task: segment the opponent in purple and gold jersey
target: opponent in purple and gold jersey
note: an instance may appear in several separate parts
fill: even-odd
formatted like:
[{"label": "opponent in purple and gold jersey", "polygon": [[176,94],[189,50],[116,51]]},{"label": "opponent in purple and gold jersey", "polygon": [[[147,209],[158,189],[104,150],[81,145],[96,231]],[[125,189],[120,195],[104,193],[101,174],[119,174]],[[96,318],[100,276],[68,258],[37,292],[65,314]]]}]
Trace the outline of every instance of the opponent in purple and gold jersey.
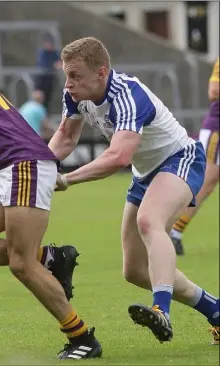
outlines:
[{"label": "opponent in purple and gold jersey", "polygon": [[[208,160],[215,161],[219,166],[219,129],[220,107],[219,84],[220,83],[219,66],[219,58],[214,65],[212,73],[209,80],[208,92],[208,96],[210,101],[210,105],[208,114],[204,119],[202,124],[202,128],[201,132],[204,130],[209,130],[210,132],[209,136],[207,134],[201,137],[200,139],[204,145],[207,150],[207,156]],[[213,147],[215,151],[214,156],[210,155],[210,149],[213,153]],[[218,135],[218,139],[212,137],[214,132],[214,136]],[[211,141],[210,140],[215,140],[215,147]],[[212,148],[209,146],[211,142]],[[208,136],[208,140],[207,141],[206,136]]]},{"label": "opponent in purple and gold jersey", "polygon": [[[24,119],[18,112],[7,100],[4,96],[0,94],[0,170],[4,169],[12,164],[25,161],[33,161],[37,160],[48,161],[48,160],[55,161],[57,160],[55,156],[42,139],[38,136]],[[52,166],[55,166],[54,162]]]},{"label": "opponent in purple and gold jersey", "polygon": [[36,297],[51,314],[58,320],[61,329],[67,336],[70,342],[76,339],[80,342],[85,342],[88,349],[90,340],[94,340],[93,334],[79,317],[68,300],[72,295],[72,276],[78,254],[75,248],[71,246],[65,246],[58,248],[45,247],[46,251],[39,248],[48,225],[50,205],[57,178],[57,165],[55,156],[46,144],[28,124],[18,112],[7,100],[4,96],[0,94],[0,232],[6,231],[6,239],[0,239],[0,265],[8,265],[11,271]]},{"label": "opponent in purple and gold jersey", "polygon": [[172,237],[176,250],[177,254],[183,254],[183,247],[181,241],[183,233],[187,225],[195,214],[203,201],[212,193],[219,181],[219,146],[220,106],[219,85],[220,81],[219,68],[219,58],[214,65],[209,81],[208,90],[208,95],[210,103],[208,114],[207,114],[202,123],[202,127],[200,131],[199,138],[203,145],[206,152],[207,163],[205,180],[202,188],[196,198],[197,206],[194,208],[187,209],[186,211],[175,224],[172,231]]}]

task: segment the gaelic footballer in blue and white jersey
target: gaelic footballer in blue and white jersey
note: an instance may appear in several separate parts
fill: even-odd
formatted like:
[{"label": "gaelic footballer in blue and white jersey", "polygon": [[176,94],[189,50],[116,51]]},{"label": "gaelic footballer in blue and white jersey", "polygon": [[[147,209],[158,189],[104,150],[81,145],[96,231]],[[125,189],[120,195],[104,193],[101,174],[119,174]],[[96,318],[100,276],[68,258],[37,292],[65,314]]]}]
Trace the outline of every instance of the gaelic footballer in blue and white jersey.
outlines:
[{"label": "gaelic footballer in blue and white jersey", "polygon": [[126,279],[135,285],[153,291],[152,307],[143,305],[138,301],[128,307],[129,316],[135,323],[148,327],[159,342],[170,341],[173,335],[170,317],[170,306],[174,290],[178,301],[191,306],[205,315],[211,325],[215,344],[219,344],[219,320],[216,316],[219,308],[219,299],[206,295],[206,291],[190,281],[176,269],[176,259],[173,244],[168,234],[169,229],[175,221],[177,216],[189,205],[195,205],[195,199],[204,181],[206,163],[204,149],[201,143],[189,138],[186,131],[157,97],[142,83],[138,79],[111,69],[111,61],[107,49],[97,38],[89,37],[73,41],[63,49],[61,56],[66,80],[63,101],[63,117],[60,125],[50,144],[54,153],[62,160],[76,147],[84,122],[96,129],[111,142],[109,146],[99,157],[72,172],[57,176],[57,190],[64,191],[73,185],[106,178],[131,163],[133,171],[132,183],[128,189],[121,227],[121,238],[123,250],[123,272]]},{"label": "gaelic footballer in blue and white jersey", "polygon": [[163,161],[188,145],[194,143],[194,140],[188,137],[186,130],[179,123],[168,109],[154,93],[136,77],[129,76],[124,73],[118,73],[111,68],[104,98],[98,103],[87,100],[76,103],[73,100],[67,89],[64,89],[63,98],[63,115],[72,119],[83,118],[84,122],[89,124],[93,128],[99,131],[101,135],[109,141],[114,133],[122,130],[133,131],[141,135],[140,143],[133,156],[132,163],[132,170],[135,177],[142,179],[156,169]]}]

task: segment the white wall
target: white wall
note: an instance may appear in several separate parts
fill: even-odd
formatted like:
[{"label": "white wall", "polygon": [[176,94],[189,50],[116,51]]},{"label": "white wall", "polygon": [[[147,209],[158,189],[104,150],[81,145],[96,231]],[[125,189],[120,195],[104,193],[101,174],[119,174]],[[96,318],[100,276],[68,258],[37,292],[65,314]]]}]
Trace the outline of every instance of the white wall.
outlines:
[{"label": "white wall", "polygon": [[97,14],[103,15],[108,13],[109,11],[114,10],[121,9],[126,11],[127,20],[126,24],[133,29],[143,31],[143,11],[148,10],[148,11],[157,9],[159,10],[170,9],[173,4],[172,2],[162,1],[141,1],[143,2],[135,1],[131,2],[123,1],[103,1],[99,2],[95,1],[78,1],[77,5],[82,7]]},{"label": "white wall", "polygon": [[181,2],[177,1],[179,2],[173,2],[172,7],[170,10],[170,33],[173,44],[183,50],[186,49],[187,45],[187,26],[186,15],[187,17],[186,11],[186,7],[184,3],[185,2]]},{"label": "white wall", "polygon": [[219,2],[215,1],[210,1],[209,7],[208,10],[208,39],[209,47],[208,58],[211,62],[212,61],[216,60],[219,56]]},{"label": "white wall", "polygon": [[[131,2],[123,1],[106,1],[104,0],[100,2],[90,0],[92,1],[80,1],[75,4],[84,8],[97,14],[103,15],[107,14],[111,10],[121,9],[126,11],[126,24],[131,28],[138,31],[144,31],[144,25],[143,21],[144,17],[143,11],[160,10],[168,10],[169,12],[171,40],[175,46],[183,50],[187,48],[187,36],[186,7],[183,1],[156,1],[158,0],[150,1],[141,1],[143,2],[135,1]],[[207,57],[208,61],[213,61],[219,56],[219,31],[218,33],[219,25],[219,1],[210,1],[208,7],[208,33],[209,51]]]}]

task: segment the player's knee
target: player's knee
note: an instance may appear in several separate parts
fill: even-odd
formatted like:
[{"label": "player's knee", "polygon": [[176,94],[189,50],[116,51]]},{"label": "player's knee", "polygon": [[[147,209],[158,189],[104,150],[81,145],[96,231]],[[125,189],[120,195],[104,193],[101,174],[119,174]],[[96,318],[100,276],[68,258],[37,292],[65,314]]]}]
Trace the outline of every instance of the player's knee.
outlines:
[{"label": "player's knee", "polygon": [[141,212],[142,213],[138,213],[137,218],[137,224],[140,234],[148,235],[153,225],[153,223],[150,217],[146,214]]},{"label": "player's knee", "polygon": [[16,278],[17,278],[22,282],[27,282],[31,275],[31,266],[27,264],[23,258],[19,255],[13,255],[9,257],[9,266],[10,270]]}]

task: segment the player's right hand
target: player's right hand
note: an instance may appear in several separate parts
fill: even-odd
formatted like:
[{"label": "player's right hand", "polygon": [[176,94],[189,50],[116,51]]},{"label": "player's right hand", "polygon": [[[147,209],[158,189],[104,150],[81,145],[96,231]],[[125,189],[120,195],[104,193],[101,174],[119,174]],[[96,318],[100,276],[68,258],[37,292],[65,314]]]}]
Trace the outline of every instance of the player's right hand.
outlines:
[{"label": "player's right hand", "polygon": [[68,184],[67,179],[65,174],[63,175],[59,173],[57,173],[57,179],[56,184],[55,191],[63,191],[67,190],[68,186]]}]

